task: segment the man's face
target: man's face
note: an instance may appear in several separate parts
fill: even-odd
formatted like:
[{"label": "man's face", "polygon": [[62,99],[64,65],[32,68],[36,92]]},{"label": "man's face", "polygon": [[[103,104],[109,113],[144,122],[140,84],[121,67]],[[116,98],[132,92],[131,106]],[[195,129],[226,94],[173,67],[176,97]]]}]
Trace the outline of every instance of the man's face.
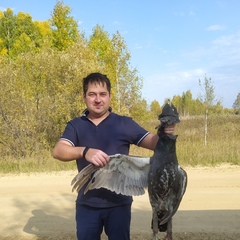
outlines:
[{"label": "man's face", "polygon": [[100,117],[107,113],[109,109],[111,97],[110,93],[108,92],[106,84],[99,83],[95,82],[97,83],[89,83],[88,85],[88,89],[86,93],[86,95],[84,95],[84,100],[89,111],[89,114],[94,116],[96,117]]}]

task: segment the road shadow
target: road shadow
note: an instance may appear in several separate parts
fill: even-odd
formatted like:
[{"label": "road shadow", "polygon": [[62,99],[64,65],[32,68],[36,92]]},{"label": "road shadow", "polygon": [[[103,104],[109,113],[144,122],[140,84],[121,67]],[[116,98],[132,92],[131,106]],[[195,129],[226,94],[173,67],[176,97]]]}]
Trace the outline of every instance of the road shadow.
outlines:
[{"label": "road shadow", "polygon": [[[201,240],[206,239],[240,239],[240,210],[205,210],[201,211],[178,211],[173,218],[173,234],[179,239],[197,239]],[[56,239],[72,240],[76,239],[75,234],[75,219],[69,219],[55,215],[47,214],[41,209],[36,209],[32,211],[32,215],[26,224],[23,229],[24,232],[35,235],[37,240]],[[148,239],[151,235],[150,221],[151,221],[151,211],[136,210],[132,212],[131,235],[131,239]],[[103,240],[107,239],[104,233],[102,237]],[[159,235],[164,236],[164,233]]]},{"label": "road shadow", "polygon": [[[194,233],[192,232],[201,233],[220,233],[218,234],[227,233],[231,233],[236,234],[240,236],[240,210],[198,210],[178,211],[173,217],[173,232],[180,233]],[[148,232],[151,233],[151,219],[152,215],[151,211],[135,210],[132,214],[132,223],[131,225],[132,233],[144,233]]]},{"label": "road shadow", "polygon": [[14,213],[14,220],[4,229],[4,233],[12,240],[11,235],[18,236],[14,239],[21,239],[21,235],[25,239],[43,240],[52,239],[57,239],[61,240],[76,239],[75,235],[76,231],[75,216],[75,194],[61,194],[53,192],[41,198],[41,195],[37,195],[33,198],[21,197],[13,199]]},{"label": "road shadow", "polygon": [[[62,217],[55,215],[47,214],[41,209],[36,209],[32,211],[32,215],[28,220],[26,224],[23,229],[24,232],[30,234],[35,235],[37,240],[44,240],[50,237],[51,235],[52,239],[72,239],[75,235],[75,224],[74,220]],[[67,228],[67,232],[66,234],[66,230]]]}]

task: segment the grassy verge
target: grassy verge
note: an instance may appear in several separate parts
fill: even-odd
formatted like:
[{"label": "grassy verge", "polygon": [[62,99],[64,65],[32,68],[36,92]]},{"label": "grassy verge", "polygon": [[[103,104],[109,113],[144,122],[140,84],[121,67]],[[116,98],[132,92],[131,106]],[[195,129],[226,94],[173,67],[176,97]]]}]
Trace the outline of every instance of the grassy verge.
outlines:
[{"label": "grassy verge", "polygon": [[[209,166],[214,166],[226,163],[237,165],[240,165],[240,116],[232,115],[228,116],[214,115],[208,118],[207,145],[204,144],[204,131],[205,121],[204,117],[187,117],[181,119],[181,123],[177,125],[175,134],[178,134],[177,145],[177,154],[180,164],[194,166],[198,165]],[[150,151],[133,146],[131,149],[131,154],[136,155],[151,156],[152,152]],[[157,121],[153,121],[144,125],[145,128],[152,132],[156,132],[155,127],[160,123]]]},{"label": "grassy verge", "polygon": [[[204,145],[204,117],[199,117],[183,118],[176,128],[176,134],[178,135],[177,144],[177,154],[180,164],[187,166],[194,166],[198,165],[207,166],[214,166],[226,163],[237,165],[240,165],[240,136],[239,138],[240,130],[240,116],[231,115],[231,116],[218,116],[210,116],[208,122],[207,146]],[[58,161],[52,158],[50,152],[45,152],[38,156],[33,158],[15,159],[10,157],[2,159],[0,159],[0,173],[12,173],[45,172],[68,170],[76,170],[76,165],[75,161],[65,162]],[[151,151],[134,146],[132,146],[129,154],[141,156],[152,156],[152,151]],[[157,132],[155,128],[159,123],[159,121],[153,121],[140,124],[153,133]]]},{"label": "grassy verge", "polygon": [[76,170],[76,165],[75,161],[67,162],[63,162],[56,160],[52,158],[50,153],[46,153],[45,156],[40,156],[32,158],[16,159],[9,158],[0,161],[0,173],[15,173],[13,174],[21,173],[42,172],[48,172],[70,170]]}]

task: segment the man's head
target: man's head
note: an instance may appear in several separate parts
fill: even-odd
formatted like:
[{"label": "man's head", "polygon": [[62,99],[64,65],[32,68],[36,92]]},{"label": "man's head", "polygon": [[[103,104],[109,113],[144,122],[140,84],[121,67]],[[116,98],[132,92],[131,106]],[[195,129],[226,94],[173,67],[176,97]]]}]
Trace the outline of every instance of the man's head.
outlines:
[{"label": "man's head", "polygon": [[87,76],[87,77],[83,79],[83,97],[89,113],[88,116],[89,118],[93,119],[104,117],[108,115],[110,106],[111,95],[110,90],[111,92],[111,86],[110,81],[107,77],[107,76],[100,73],[92,73]]},{"label": "man's head", "polygon": [[88,77],[83,78],[83,91],[84,97],[86,94],[88,89],[88,85],[91,84],[100,84],[104,85],[106,84],[107,89],[110,95],[111,91],[111,85],[110,81],[107,76],[107,75],[102,74],[97,72],[93,73],[92,73],[87,76]]}]

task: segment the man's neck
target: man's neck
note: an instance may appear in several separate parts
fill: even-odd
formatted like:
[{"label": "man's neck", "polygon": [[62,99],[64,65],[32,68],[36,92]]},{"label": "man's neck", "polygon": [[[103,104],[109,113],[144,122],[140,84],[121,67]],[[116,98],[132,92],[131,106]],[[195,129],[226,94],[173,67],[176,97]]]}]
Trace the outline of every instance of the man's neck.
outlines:
[{"label": "man's neck", "polygon": [[101,115],[90,113],[87,115],[87,118],[96,125],[97,125],[103,121],[103,120],[109,116],[110,112],[108,110],[107,112]]}]

